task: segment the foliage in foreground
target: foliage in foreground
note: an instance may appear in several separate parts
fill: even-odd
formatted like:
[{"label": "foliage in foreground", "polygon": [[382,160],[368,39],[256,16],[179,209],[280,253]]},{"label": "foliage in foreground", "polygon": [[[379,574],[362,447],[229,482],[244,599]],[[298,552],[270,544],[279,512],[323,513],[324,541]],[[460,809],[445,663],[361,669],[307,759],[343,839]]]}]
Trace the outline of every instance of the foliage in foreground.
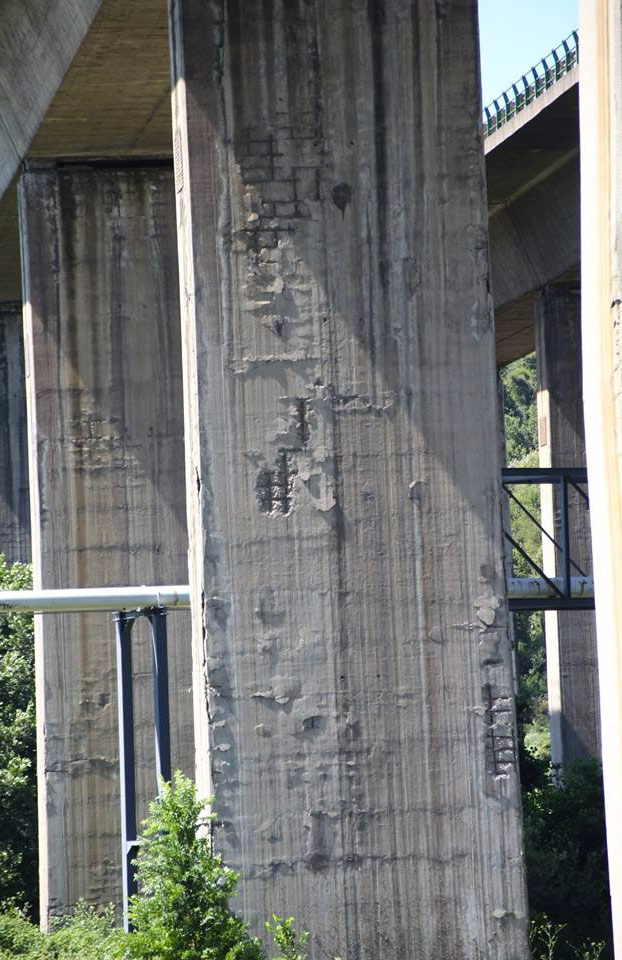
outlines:
[{"label": "foliage in foreground", "polygon": [[[193,783],[178,772],[172,785],[165,784],[160,798],[152,803],[137,861],[139,892],[131,901],[130,916],[134,929],[129,935],[115,928],[115,913],[112,907],[102,915],[80,903],[72,917],[57,922],[49,934],[43,933],[18,909],[13,907],[0,914],[0,958],[21,957],[25,960],[204,960],[267,960],[260,940],[250,936],[246,923],[231,910],[228,899],[234,894],[238,876],[213,852],[208,827],[211,818],[204,816],[204,804],[198,800]],[[306,933],[297,934],[293,917],[284,919],[274,916],[267,927],[280,954],[272,960],[306,960]]]},{"label": "foliage in foreground", "polygon": [[532,960],[570,960],[605,960],[609,955],[604,941],[585,940],[580,946],[575,946],[568,942],[565,932],[565,925],[553,923],[542,915],[531,922],[530,929],[530,944],[532,956]]},{"label": "foliage in foreground", "polygon": [[[209,825],[214,816],[204,814],[205,803],[198,799],[193,782],[177,771],[172,785],[164,784],[161,796],[151,804],[137,861],[139,894],[132,899],[130,913],[133,930],[124,940],[125,957],[135,960],[266,960],[262,943],[249,934],[247,924],[230,909],[229,899],[235,892],[239,875],[223,864],[222,858],[213,851]],[[274,916],[266,926],[280,952],[276,960],[306,960],[305,946],[307,934],[297,934],[293,918],[282,919]]]},{"label": "foliage in foreground", "polygon": [[248,960],[260,960],[263,954],[259,941],[249,936],[245,922],[230,910],[228,901],[235,889],[238,875],[223,865],[221,858],[213,852],[202,802],[198,800],[193,783],[177,772],[173,787],[165,785],[161,797],[152,803],[137,861],[137,871],[140,894],[132,899],[130,915],[134,930],[127,943],[129,957],[138,960]]},{"label": "foliage in foreground", "polygon": [[[541,784],[526,792],[523,797],[524,835],[530,908],[541,940],[552,931],[557,931],[556,951],[549,955],[561,959],[592,956],[587,950],[591,942],[594,950],[601,943],[599,956],[603,960],[613,955],[609,946],[612,941],[601,765],[594,759],[567,764],[560,782],[560,771],[550,766],[541,779]],[[583,944],[581,948],[570,945]]]},{"label": "foliage in foreground", "polygon": [[116,960],[123,955],[119,951],[122,935],[115,928],[115,911],[111,907],[103,914],[98,914],[95,910],[79,903],[72,917],[57,921],[49,933],[44,933],[15,907],[0,914],[0,960],[17,957],[27,960],[93,960]]},{"label": "foliage in foreground", "polygon": [[[0,811],[0,901],[10,900],[24,908],[37,902],[37,831],[35,747],[36,741],[33,619],[31,615],[8,614],[0,616]],[[0,553],[0,590],[18,590],[31,588],[31,570],[29,565],[18,563],[9,566]]]}]

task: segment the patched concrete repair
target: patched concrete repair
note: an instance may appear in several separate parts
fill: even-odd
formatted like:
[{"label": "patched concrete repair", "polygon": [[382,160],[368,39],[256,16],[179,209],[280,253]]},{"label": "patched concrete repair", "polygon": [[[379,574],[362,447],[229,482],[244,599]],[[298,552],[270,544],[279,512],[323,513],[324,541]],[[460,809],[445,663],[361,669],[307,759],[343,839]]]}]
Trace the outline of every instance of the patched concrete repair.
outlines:
[{"label": "patched concrete repair", "polygon": [[183,331],[198,781],[202,792],[215,794],[217,847],[242,874],[239,908],[259,934],[271,912],[293,913],[313,935],[312,954],[319,959],[516,960],[528,957],[511,663],[504,585],[494,348],[478,98],[476,4],[299,0],[258,4],[173,0],[173,123]]},{"label": "patched concrete repair", "polygon": [[[110,586],[186,582],[187,570],[183,456],[182,391],[172,169],[164,167],[122,169],[47,165],[25,172],[20,187],[33,515],[34,587]],[[121,901],[121,847],[114,626],[108,614],[66,614],[37,618],[36,632],[41,894],[42,916],[65,911],[80,897],[95,905]],[[189,616],[177,611],[168,616],[173,765],[191,772],[193,761]],[[147,627],[136,626],[135,687],[138,817],[145,817],[147,800],[155,795],[152,675]]]}]

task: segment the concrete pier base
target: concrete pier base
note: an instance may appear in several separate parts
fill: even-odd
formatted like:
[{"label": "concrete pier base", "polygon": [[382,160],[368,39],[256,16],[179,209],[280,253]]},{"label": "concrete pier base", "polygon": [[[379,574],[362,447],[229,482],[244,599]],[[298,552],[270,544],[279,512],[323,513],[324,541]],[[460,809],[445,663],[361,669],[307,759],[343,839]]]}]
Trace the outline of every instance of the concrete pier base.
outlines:
[{"label": "concrete pier base", "polygon": [[0,551],[9,562],[31,562],[26,415],[26,396],[23,341],[22,304],[13,303],[0,303]]},{"label": "concrete pier base", "polygon": [[176,0],[173,4],[174,134],[183,321],[198,778],[202,789],[215,795],[217,847],[242,874],[239,908],[259,934],[271,912],[293,913],[313,935],[312,956],[352,960],[508,960],[528,957],[511,664],[504,587],[495,375],[478,99],[476,5],[349,0],[206,4],[201,0]]},{"label": "concrete pier base", "polygon": [[[582,391],[581,305],[579,292],[553,285],[542,290],[535,312],[538,377],[539,462],[541,467],[585,467],[585,434]],[[551,723],[551,754],[553,763],[560,764],[576,759],[600,756],[600,718],[595,614],[590,611],[546,611],[545,616],[548,697]],[[585,575],[592,575],[590,512],[580,493],[569,489],[569,506],[571,557]],[[542,525],[560,542],[559,498],[553,484],[541,487],[541,505]],[[542,537],[544,572],[555,577],[561,575],[560,554],[548,538]],[[580,573],[573,567],[572,576]]]},{"label": "concrete pier base", "polygon": [[[187,573],[180,340],[172,171],[167,168],[57,168],[52,165],[28,170],[19,185],[24,270],[35,587],[49,588],[186,582]],[[105,613],[37,617],[36,642],[42,917],[67,910],[80,897],[96,905],[120,901],[121,857],[114,630],[111,616]],[[168,616],[173,765],[191,771],[193,756],[189,615],[176,611]],[[156,793],[151,669],[147,626],[136,627],[135,673],[138,815],[144,818],[147,801]]]}]

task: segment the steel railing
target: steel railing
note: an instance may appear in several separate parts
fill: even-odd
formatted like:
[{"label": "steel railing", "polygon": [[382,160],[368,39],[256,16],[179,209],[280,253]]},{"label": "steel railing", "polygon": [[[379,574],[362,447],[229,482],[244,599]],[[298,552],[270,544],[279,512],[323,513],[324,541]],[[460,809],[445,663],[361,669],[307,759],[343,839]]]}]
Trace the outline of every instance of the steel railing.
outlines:
[{"label": "steel railing", "polygon": [[[527,517],[554,546],[556,558],[556,575],[548,575],[537,562],[513,536],[510,531],[505,531],[505,537],[515,551],[520,554],[538,576],[514,582],[512,591],[508,591],[509,610],[543,610],[594,609],[594,589],[592,577],[576,563],[571,554],[571,525],[569,511],[569,489],[574,489],[589,508],[589,499],[585,488],[587,484],[587,470],[583,468],[507,468],[502,471],[503,487],[509,497]],[[512,490],[512,485],[555,484],[558,492],[559,533],[548,531]]]},{"label": "steel railing", "polygon": [[576,67],[579,61],[579,40],[578,31],[574,31],[553,50],[483,109],[483,131],[486,138],[519,113],[569,72]]}]

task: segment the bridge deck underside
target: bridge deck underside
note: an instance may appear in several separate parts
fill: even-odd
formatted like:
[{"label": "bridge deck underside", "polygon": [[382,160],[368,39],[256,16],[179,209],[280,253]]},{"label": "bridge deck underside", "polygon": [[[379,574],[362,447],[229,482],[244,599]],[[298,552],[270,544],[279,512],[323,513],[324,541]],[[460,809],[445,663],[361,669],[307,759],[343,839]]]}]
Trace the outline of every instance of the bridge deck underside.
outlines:
[{"label": "bridge deck underside", "polygon": [[[122,0],[104,0],[90,30],[59,89],[31,145],[27,158],[35,160],[45,158],[172,157],[172,151],[167,7],[166,0],[137,0],[129,6]],[[487,173],[489,208],[491,215],[546,178],[578,147],[578,84],[571,74],[560,95],[548,98],[545,106],[521,126],[510,124],[487,142]],[[533,349],[533,299],[540,282],[508,302],[495,299],[497,362],[501,366]],[[0,201],[0,300],[20,300],[21,288],[15,181]],[[568,263],[558,272],[568,279]],[[558,276],[546,276],[545,283],[557,280]],[[573,263],[574,273],[578,276],[578,266]]]}]

